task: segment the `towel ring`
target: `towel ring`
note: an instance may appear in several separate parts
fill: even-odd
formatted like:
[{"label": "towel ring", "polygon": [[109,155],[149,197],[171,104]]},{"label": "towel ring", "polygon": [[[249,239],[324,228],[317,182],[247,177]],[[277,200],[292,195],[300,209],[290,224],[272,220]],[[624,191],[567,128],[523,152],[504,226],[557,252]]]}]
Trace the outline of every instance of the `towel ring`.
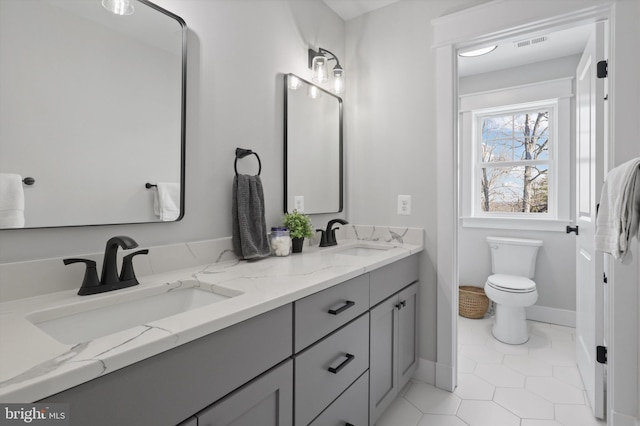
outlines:
[{"label": "towel ring", "polygon": [[237,162],[239,158],[241,158],[240,159],[252,154],[256,156],[258,162],[259,168],[257,175],[260,175],[261,171],[261,161],[257,153],[256,153],[249,149],[236,148],[236,152],[235,154],[236,156],[234,164],[234,168],[236,176],[238,175],[237,166]]}]

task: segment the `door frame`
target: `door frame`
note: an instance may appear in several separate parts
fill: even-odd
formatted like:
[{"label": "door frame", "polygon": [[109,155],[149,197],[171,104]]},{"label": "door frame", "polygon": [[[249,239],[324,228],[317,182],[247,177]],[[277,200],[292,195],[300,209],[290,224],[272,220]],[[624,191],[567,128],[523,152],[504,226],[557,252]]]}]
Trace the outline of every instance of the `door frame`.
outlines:
[{"label": "door frame", "polygon": [[[436,386],[453,392],[457,384],[458,255],[459,175],[460,149],[458,139],[458,103],[456,50],[509,37],[515,37],[539,30],[560,29],[605,20],[612,22],[614,3],[595,0],[567,0],[560,2],[546,2],[542,9],[533,2],[519,2],[504,0],[495,0],[490,2],[432,20],[436,68],[437,130],[437,161],[439,165],[437,173],[438,202],[437,211],[438,232],[436,241],[437,251],[437,339]],[[614,68],[612,55],[609,59],[609,69]],[[500,15],[499,21],[493,18]]]}]

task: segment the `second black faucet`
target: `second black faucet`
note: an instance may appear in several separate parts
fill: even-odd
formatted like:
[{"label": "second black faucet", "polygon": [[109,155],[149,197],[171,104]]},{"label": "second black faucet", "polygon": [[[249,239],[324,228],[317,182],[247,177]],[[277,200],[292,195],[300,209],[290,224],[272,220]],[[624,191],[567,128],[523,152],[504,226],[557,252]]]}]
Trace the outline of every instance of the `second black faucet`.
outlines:
[{"label": "second black faucet", "polygon": [[317,228],[316,232],[321,232],[321,240],[319,246],[321,247],[325,247],[337,245],[337,239],[336,241],[335,231],[340,228],[333,228],[334,223],[338,223],[344,225],[348,224],[348,221],[338,218],[337,219],[333,219],[329,221],[327,225],[326,230],[318,229]]}]

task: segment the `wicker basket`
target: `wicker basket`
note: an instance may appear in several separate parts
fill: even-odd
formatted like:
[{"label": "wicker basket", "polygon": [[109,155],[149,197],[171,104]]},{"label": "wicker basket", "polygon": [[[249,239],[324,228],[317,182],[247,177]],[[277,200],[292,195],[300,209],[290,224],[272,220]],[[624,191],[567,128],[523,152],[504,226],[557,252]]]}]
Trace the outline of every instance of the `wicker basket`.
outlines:
[{"label": "wicker basket", "polygon": [[459,286],[459,315],[460,315],[466,318],[476,319],[483,318],[489,306],[489,298],[486,296],[483,288],[472,286]]}]

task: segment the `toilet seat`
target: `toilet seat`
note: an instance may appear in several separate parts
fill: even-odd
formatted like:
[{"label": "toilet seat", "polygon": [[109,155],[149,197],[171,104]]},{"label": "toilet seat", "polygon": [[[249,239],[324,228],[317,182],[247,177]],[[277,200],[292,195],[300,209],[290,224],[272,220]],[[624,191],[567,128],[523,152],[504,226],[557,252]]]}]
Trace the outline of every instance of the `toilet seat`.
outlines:
[{"label": "toilet seat", "polygon": [[535,282],[525,277],[512,275],[496,274],[488,277],[486,284],[491,287],[497,290],[512,293],[528,293],[536,291],[536,286]]}]

